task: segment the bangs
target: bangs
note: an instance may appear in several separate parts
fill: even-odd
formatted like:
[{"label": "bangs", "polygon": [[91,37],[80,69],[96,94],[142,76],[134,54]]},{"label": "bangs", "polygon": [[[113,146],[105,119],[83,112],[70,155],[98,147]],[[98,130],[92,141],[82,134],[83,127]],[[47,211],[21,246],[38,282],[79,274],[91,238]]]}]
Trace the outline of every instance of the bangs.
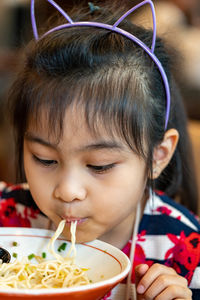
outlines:
[{"label": "bangs", "polygon": [[102,129],[110,136],[118,136],[135,152],[144,158],[148,157],[144,145],[148,145],[147,132],[147,123],[149,127],[150,116],[148,121],[148,118],[145,114],[148,105],[149,115],[151,114],[151,99],[146,99],[146,95],[149,93],[146,89],[147,84],[143,85],[144,80],[138,79],[129,68],[124,67],[123,72],[115,66],[115,68],[109,68],[91,75],[85,76],[78,74],[58,79],[40,78],[40,85],[36,84],[37,76],[27,81],[26,92],[23,98],[29,98],[29,101],[23,101],[30,104],[28,106],[26,129],[29,123],[39,129],[43,126],[44,119],[48,131],[47,134],[54,137],[58,143],[63,133],[63,124],[66,112],[69,108],[72,114],[74,110],[79,111],[86,122],[89,130],[93,135],[98,136],[102,134]]}]

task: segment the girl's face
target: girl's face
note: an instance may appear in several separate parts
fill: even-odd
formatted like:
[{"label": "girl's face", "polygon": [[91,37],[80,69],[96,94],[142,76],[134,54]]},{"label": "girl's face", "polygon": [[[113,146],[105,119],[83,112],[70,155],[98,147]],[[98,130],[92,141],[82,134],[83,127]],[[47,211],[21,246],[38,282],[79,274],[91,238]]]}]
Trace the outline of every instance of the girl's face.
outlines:
[{"label": "girl's face", "polygon": [[95,137],[89,131],[80,113],[73,111],[67,111],[65,117],[63,134],[58,144],[53,135],[49,137],[47,127],[45,128],[45,119],[40,129],[30,125],[27,130],[24,141],[24,166],[31,193],[37,205],[54,223],[57,226],[62,219],[66,219],[67,223],[63,234],[70,240],[70,235],[69,230],[71,221],[78,220],[76,236],[77,242],[87,242],[96,239],[100,239],[121,248],[129,239],[132,232],[135,216],[135,211],[137,203],[143,200],[147,177],[144,160],[137,155],[117,136],[111,138],[102,128],[101,135]]}]

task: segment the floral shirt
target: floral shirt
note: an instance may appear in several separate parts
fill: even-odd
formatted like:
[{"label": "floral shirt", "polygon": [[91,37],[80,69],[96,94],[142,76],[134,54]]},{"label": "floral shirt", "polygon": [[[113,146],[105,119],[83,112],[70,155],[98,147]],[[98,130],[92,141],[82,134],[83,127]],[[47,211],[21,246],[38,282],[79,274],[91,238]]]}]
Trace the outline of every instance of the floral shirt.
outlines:
[{"label": "floral shirt", "polygon": [[[145,263],[150,266],[154,263],[160,263],[175,269],[177,273],[186,278],[193,293],[193,300],[200,300],[200,223],[197,217],[182,206],[176,203],[161,192],[159,192],[147,201],[140,224],[137,239],[133,269],[138,264]],[[1,182],[0,185],[0,227],[27,227],[48,228],[50,222],[45,215],[38,209],[31,196],[27,184],[11,185]],[[122,300],[127,282],[124,281],[107,294],[102,300]],[[122,250],[129,256],[132,241],[130,239]],[[135,280],[133,271],[132,274],[132,291],[133,289]],[[133,292],[130,299],[133,299]]]}]

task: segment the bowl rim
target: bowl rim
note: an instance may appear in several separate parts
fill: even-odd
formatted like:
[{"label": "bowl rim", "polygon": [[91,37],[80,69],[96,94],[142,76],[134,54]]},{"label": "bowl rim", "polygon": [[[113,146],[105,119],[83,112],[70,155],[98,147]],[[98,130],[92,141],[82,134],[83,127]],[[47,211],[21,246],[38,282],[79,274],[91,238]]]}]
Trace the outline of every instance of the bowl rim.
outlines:
[{"label": "bowl rim", "polygon": [[[118,258],[117,258],[112,254],[100,248],[100,246],[105,247],[109,247],[109,249],[114,251],[120,255],[123,259],[123,264],[125,264],[124,270],[111,278],[97,282],[91,283],[86,285],[80,286],[62,288],[36,289],[19,289],[15,288],[5,289],[0,289],[0,295],[6,295],[10,294],[19,296],[20,295],[29,295],[31,296],[52,294],[66,294],[78,292],[82,292],[87,290],[89,291],[97,289],[101,287],[105,287],[112,286],[117,284],[125,278],[128,274],[131,268],[131,264],[129,259],[127,255],[118,248],[110,244],[97,239],[93,240],[93,241],[85,243],[80,243],[80,245],[87,246],[94,248],[103,252],[106,254],[110,255],[121,264]],[[40,228],[18,227],[0,227],[0,236],[4,236],[8,235],[17,236],[22,235],[22,233],[13,233],[14,228],[24,232],[23,236],[30,237],[32,232],[37,236],[37,235],[43,238],[51,238],[55,231],[47,229]],[[57,240],[66,240],[61,234]],[[11,232],[6,234],[2,232]],[[36,234],[40,232],[40,235]]]}]

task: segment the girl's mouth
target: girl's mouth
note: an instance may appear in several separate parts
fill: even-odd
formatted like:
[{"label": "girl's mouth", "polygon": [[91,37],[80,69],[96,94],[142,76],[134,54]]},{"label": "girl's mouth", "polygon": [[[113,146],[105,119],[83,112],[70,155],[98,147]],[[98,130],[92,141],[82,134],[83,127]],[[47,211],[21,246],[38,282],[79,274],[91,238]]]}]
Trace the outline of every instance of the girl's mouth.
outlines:
[{"label": "girl's mouth", "polygon": [[69,224],[69,225],[73,222],[77,221],[77,225],[79,225],[86,221],[88,219],[86,218],[80,218],[74,217],[62,216],[62,219],[66,220],[66,225]]}]

